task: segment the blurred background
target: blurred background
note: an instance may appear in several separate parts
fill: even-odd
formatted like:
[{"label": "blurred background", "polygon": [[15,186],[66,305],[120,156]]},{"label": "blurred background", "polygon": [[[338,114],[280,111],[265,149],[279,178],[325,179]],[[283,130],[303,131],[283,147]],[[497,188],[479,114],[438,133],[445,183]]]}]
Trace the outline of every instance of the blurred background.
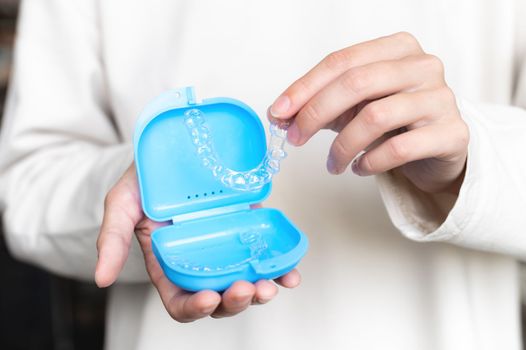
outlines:
[{"label": "blurred background", "polygon": [[[9,256],[0,227],[0,350],[33,349],[45,350],[50,349],[65,350],[72,349],[91,350],[102,349],[104,337],[104,323],[106,291],[99,289],[93,284],[82,283],[50,274],[42,270],[17,261]],[[19,0],[0,0],[0,107],[3,108],[12,59],[13,47]]]}]

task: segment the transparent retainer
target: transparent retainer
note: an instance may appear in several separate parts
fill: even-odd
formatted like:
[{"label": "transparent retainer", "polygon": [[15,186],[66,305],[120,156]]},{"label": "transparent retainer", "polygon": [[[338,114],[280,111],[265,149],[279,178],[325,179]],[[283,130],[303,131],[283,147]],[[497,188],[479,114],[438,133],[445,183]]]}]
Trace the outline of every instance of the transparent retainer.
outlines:
[{"label": "transparent retainer", "polygon": [[176,266],[183,269],[200,272],[213,272],[230,270],[254,260],[261,260],[269,256],[269,252],[268,245],[260,232],[253,230],[249,231],[246,231],[239,233],[238,238],[241,244],[249,249],[250,255],[244,260],[226,265],[218,265],[200,264],[183,257],[183,255],[179,252],[174,252],[168,256],[168,263],[173,266]]},{"label": "transparent retainer", "polygon": [[[287,156],[284,148],[287,134],[286,123],[281,127],[275,124],[270,124],[270,139],[266,155],[258,166],[248,171],[238,171],[224,167],[220,161],[214,149],[211,134],[202,111],[198,109],[190,109],[184,113],[184,121],[202,165],[210,170],[215,178],[219,179],[227,187],[240,191],[249,191],[258,190],[271,181],[273,176],[280,171],[280,161]],[[268,245],[261,233],[256,230],[249,230],[238,233],[238,240],[251,251],[248,257],[241,261],[227,265],[213,266],[206,264],[200,264],[183,257],[179,252],[175,252],[169,256],[169,264],[188,270],[207,272],[227,270],[235,268],[251,261],[263,259],[269,254]]]},{"label": "transparent retainer", "polygon": [[202,111],[198,109],[190,109],[184,113],[184,121],[193,143],[196,148],[196,152],[202,164],[211,171],[214,177],[218,179],[226,186],[235,190],[242,191],[251,191],[258,190],[271,181],[273,176],[280,171],[280,161],[287,156],[284,149],[287,133],[286,128],[281,128],[277,125],[272,123],[270,126],[270,138],[267,152],[262,162],[256,167],[247,171],[238,171],[227,168],[221,165],[213,146],[211,134]]}]

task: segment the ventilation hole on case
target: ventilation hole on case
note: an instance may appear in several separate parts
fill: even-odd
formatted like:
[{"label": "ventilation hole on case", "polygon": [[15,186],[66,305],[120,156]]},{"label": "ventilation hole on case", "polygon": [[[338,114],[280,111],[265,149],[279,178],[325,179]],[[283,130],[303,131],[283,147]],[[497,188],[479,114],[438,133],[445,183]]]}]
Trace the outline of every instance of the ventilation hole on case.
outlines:
[{"label": "ventilation hole on case", "polygon": [[175,92],[174,95],[175,98],[180,98],[181,96],[180,92]]},{"label": "ventilation hole on case", "polygon": [[276,266],[277,265],[273,264],[269,267],[272,269],[276,268]]},{"label": "ventilation hole on case", "polygon": [[[207,197],[213,195],[215,195],[219,193],[223,193],[223,190],[218,190],[220,191],[216,191],[206,192],[202,193],[202,196]],[[191,199],[195,197],[195,198],[199,198],[199,195],[201,194],[193,194],[191,195],[187,195],[186,199]]]}]

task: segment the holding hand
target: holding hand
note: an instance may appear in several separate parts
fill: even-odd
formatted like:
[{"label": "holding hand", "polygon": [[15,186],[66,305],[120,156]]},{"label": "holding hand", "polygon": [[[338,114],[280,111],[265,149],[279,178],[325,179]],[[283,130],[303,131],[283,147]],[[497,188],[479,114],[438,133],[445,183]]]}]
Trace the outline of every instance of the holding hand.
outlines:
[{"label": "holding hand", "polygon": [[288,139],[291,144],[299,146],[304,144],[320,129],[332,129],[338,133],[330,149],[327,164],[328,170],[334,174],[341,174],[353,159],[352,171],[361,176],[377,174],[393,169],[398,169],[416,186],[426,192],[437,192],[445,191],[457,193],[462,182],[469,139],[469,131],[458,110],[454,94],[445,82],[443,63],[436,57],[425,53],[415,38],[406,32],[362,43],[331,53],[315,67],[285,90],[269,109],[269,118],[283,120],[294,117],[288,130]]},{"label": "holding hand", "polygon": [[[278,292],[277,286],[270,281],[260,280],[254,284],[244,281],[238,281],[222,294],[210,290],[206,290],[195,293],[185,291],[178,287],[168,280],[158,262],[152,250],[150,234],[156,229],[167,224],[154,222],[146,217],[142,210],[139,189],[134,165],[132,164],[106,197],[103,221],[97,244],[99,254],[95,276],[96,283],[100,287],[106,287],[115,282],[127,259],[134,233],[138,240],[144,256],[146,268],[152,282],[156,288],[168,313],[176,320],[182,322],[190,322],[207,316],[218,317],[232,316],[244,310],[251,304],[263,304],[271,300]],[[296,287],[300,282],[300,276],[297,270],[293,270],[275,281],[279,284],[288,288]]]}]

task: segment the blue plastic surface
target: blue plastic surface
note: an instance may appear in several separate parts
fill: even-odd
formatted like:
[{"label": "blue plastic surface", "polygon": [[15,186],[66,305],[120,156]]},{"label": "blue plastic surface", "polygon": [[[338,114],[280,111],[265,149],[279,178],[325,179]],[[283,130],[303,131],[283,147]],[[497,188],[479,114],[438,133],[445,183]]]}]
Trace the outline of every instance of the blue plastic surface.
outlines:
[{"label": "blue plastic surface", "polygon": [[170,225],[161,228],[152,233],[152,248],[166,275],[174,284],[191,291],[206,289],[221,291],[237,280],[256,281],[263,278],[275,278],[291,270],[301,259],[306,252],[308,244],[307,238],[277,209],[249,209],[249,205],[263,201],[270,193],[270,183],[257,191],[242,192],[227,188],[201,164],[184,123],[184,114],[188,109],[197,108],[203,112],[212,135],[215,149],[223,164],[230,168],[243,171],[256,167],[266,154],[266,141],[264,129],[255,112],[242,102],[228,98],[212,98],[197,104],[192,87],[166,91],[147,105],[137,121],[134,139],[135,159],[143,209],[146,215],[154,221],[172,221]]}]

